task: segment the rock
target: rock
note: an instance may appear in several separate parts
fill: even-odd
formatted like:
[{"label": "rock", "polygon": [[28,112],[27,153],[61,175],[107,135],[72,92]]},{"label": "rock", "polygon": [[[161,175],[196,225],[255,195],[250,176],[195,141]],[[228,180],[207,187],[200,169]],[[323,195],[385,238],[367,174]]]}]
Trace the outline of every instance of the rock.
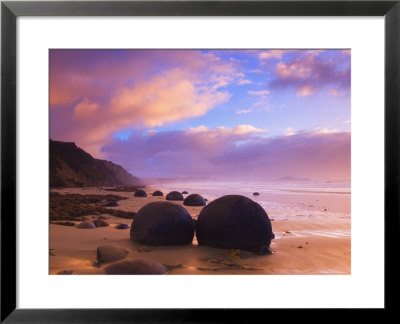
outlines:
[{"label": "rock", "polygon": [[60,271],[56,274],[61,275],[72,275],[74,271],[72,270],[63,270],[61,271]]},{"label": "rock", "polygon": [[238,249],[249,251],[258,252],[265,246],[269,247],[273,236],[271,223],[266,212],[259,204],[246,197],[239,195],[227,195],[213,201],[201,210],[196,225],[196,234],[199,245],[206,245],[219,248]]},{"label": "rock", "polygon": [[168,193],[166,197],[166,201],[167,200],[182,201],[183,199],[183,195],[179,192],[175,191],[171,191],[173,192]]},{"label": "rock", "polygon": [[159,274],[164,274],[169,270],[165,266],[158,262],[148,259],[135,259],[133,260],[126,260],[117,262],[110,265],[105,268],[105,273],[112,275],[121,275],[142,274],[152,275]]},{"label": "rock", "polygon": [[182,191],[182,194],[188,194],[188,192],[186,191]]},{"label": "rock", "polygon": [[256,196],[260,195],[260,193],[258,192],[254,192],[253,195]]},{"label": "rock", "polygon": [[129,252],[125,249],[115,245],[111,244],[103,244],[105,245],[98,246],[97,249],[97,261],[100,262],[111,262],[120,260],[124,258],[128,255]]},{"label": "rock", "polygon": [[152,196],[163,196],[163,193],[160,191],[156,191],[152,193]]},{"label": "rock", "polygon": [[205,200],[201,195],[197,194],[191,194],[185,198],[183,204],[187,206],[206,206],[206,204]]},{"label": "rock", "polygon": [[95,219],[97,220],[93,220],[93,224],[94,223],[96,227],[105,227],[109,226],[109,223],[107,221],[99,219]]},{"label": "rock", "polygon": [[265,246],[263,247],[262,247],[258,253],[258,254],[263,255],[268,255],[272,254],[272,252],[269,247]]},{"label": "rock", "polygon": [[96,228],[96,225],[92,222],[88,220],[84,221],[78,224],[76,227],[80,229],[92,229]]},{"label": "rock", "polygon": [[90,203],[97,203],[101,202],[101,200],[97,198],[89,198],[88,201]]},{"label": "rock", "polygon": [[105,207],[114,207],[118,206],[118,205],[117,201],[111,201],[105,204],[102,205]]},{"label": "rock", "polygon": [[114,227],[117,229],[129,229],[130,226],[126,224],[119,224]]},{"label": "rock", "polygon": [[141,208],[137,213],[131,226],[130,235],[132,241],[147,245],[172,245],[191,244],[194,236],[194,228],[192,218],[185,208],[179,205],[164,201],[150,203]]},{"label": "rock", "polygon": [[134,194],[134,197],[147,197],[147,194],[144,190],[140,189],[138,190],[136,190]]},{"label": "rock", "polygon": [[110,218],[102,215],[100,215],[96,217],[96,219],[103,220],[109,219]]}]

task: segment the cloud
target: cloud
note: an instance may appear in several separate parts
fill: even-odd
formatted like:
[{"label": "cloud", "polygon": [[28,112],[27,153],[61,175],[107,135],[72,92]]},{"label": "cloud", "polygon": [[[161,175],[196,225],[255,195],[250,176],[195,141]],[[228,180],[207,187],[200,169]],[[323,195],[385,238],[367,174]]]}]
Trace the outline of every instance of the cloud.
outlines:
[{"label": "cloud", "polygon": [[268,51],[264,51],[259,54],[259,59],[262,60],[277,59],[281,59],[283,55],[289,52],[291,50],[266,50]]},{"label": "cloud", "polygon": [[252,84],[252,81],[251,81],[247,79],[241,79],[236,83],[239,85]]},{"label": "cloud", "polygon": [[284,176],[309,177],[315,179],[350,179],[350,133],[344,132],[329,133],[321,132],[309,132],[293,133],[289,136],[265,137],[265,131],[249,125],[242,125],[235,128],[209,128],[202,126],[189,130],[159,132],[155,134],[143,134],[138,132],[134,134],[126,141],[117,140],[103,148],[106,155],[114,161],[123,165],[134,175],[145,177],[174,177],[197,176],[218,178],[258,180],[269,179]]},{"label": "cloud", "polygon": [[269,94],[269,91],[268,90],[264,90],[258,91],[251,90],[249,91],[248,92],[249,95],[260,96],[264,96]]},{"label": "cloud", "polygon": [[225,61],[213,54],[194,50],[169,51],[165,50],[156,51],[134,50],[109,51],[93,50],[51,50],[50,55],[50,136],[54,139],[73,141],[96,156],[102,156],[101,147],[111,141],[114,132],[127,128],[151,128],[182,121],[201,116],[230,99],[231,95],[226,88],[230,84],[246,83],[244,74],[238,70],[237,62]]},{"label": "cloud", "polygon": [[252,110],[248,109],[243,109],[241,110],[236,110],[236,114],[246,114],[252,112]]},{"label": "cloud", "polygon": [[337,95],[342,91],[347,92],[350,90],[350,61],[349,57],[341,55],[338,52],[326,53],[334,57],[334,59],[320,56],[319,54],[323,51],[317,50],[300,52],[295,53],[294,57],[287,61],[282,61],[277,64],[275,70],[275,78],[269,84],[270,89],[281,89],[294,88],[298,96],[304,97],[312,95],[320,89],[327,86],[334,87],[330,94]]}]

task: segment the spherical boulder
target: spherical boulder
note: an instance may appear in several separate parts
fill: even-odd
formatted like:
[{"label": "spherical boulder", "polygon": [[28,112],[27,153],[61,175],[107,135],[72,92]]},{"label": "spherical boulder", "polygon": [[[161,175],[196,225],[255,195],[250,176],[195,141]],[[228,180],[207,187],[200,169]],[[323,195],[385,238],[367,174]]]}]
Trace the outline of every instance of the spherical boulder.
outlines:
[{"label": "spherical boulder", "polygon": [[104,244],[97,247],[97,261],[100,262],[111,262],[120,260],[124,258],[128,255],[129,252],[127,250],[116,245],[110,244]]},{"label": "spherical boulder", "polygon": [[260,252],[265,246],[269,248],[273,235],[271,223],[267,214],[259,204],[248,198],[240,195],[227,195],[213,201],[208,205],[202,209],[196,223],[196,234],[199,245],[206,245],[219,248],[238,249],[256,252]]},{"label": "spherical boulder", "polygon": [[185,198],[183,204],[187,206],[206,206],[206,202],[204,198],[201,195],[197,194],[191,194]]},{"label": "spherical boulder", "polygon": [[125,260],[114,263],[106,267],[105,270],[106,273],[112,275],[122,275],[141,274],[150,275],[163,274],[169,271],[165,266],[158,262],[148,259],[134,259],[132,260]]},{"label": "spherical boulder", "polygon": [[152,193],[152,196],[163,196],[163,193],[160,191],[156,191]]},{"label": "spherical boulder", "polygon": [[147,197],[147,194],[144,190],[140,189],[138,190],[136,190],[134,194],[134,197]]},{"label": "spherical boulder", "polygon": [[176,191],[171,191],[173,192],[168,193],[166,197],[166,200],[181,201],[183,200],[183,196],[180,192]]},{"label": "spherical boulder", "polygon": [[191,244],[194,236],[194,228],[192,218],[185,208],[179,205],[164,201],[150,203],[141,208],[137,213],[132,223],[130,233],[130,237],[132,241],[147,245],[174,245]]},{"label": "spherical boulder", "polygon": [[83,229],[92,229],[96,228],[96,225],[90,221],[87,220],[82,222],[77,225],[76,224],[76,228]]}]

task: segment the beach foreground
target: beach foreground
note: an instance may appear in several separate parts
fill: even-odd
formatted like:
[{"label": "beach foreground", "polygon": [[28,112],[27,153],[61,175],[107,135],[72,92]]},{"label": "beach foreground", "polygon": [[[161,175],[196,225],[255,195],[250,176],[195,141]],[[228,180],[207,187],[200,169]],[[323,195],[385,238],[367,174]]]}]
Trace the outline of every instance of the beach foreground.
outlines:
[{"label": "beach foreground", "polygon": [[[104,268],[112,263],[106,262],[99,265],[96,261],[98,245],[111,244],[126,249],[128,253],[126,260],[140,258],[151,259],[165,265],[168,270],[167,274],[247,274],[351,274],[351,254],[350,217],[328,217],[330,212],[349,212],[350,198],[328,193],[318,196],[314,193],[286,195],[272,195],[276,203],[295,200],[298,205],[306,206],[307,214],[286,217],[282,210],[265,208],[270,218],[275,237],[271,245],[272,255],[258,255],[248,251],[215,248],[197,245],[196,236],[191,245],[171,246],[146,246],[130,241],[130,229],[118,229],[114,227],[120,223],[131,225],[132,220],[116,217],[105,213],[101,215],[85,216],[90,220],[100,216],[105,217],[110,226],[91,229],[80,229],[74,226],[50,224],[50,243],[49,274],[66,273],[71,274],[105,274]],[[132,192],[120,192],[106,191],[100,188],[67,188],[50,190],[63,194],[86,194],[106,195],[113,194],[128,198],[118,201],[119,206],[106,208],[135,212],[148,203],[156,201],[165,201],[166,190],[163,197],[154,197],[150,195],[156,188],[146,188],[148,197],[134,197]],[[184,206],[195,220],[203,207]],[[315,216],[322,211],[327,213],[327,217]],[[174,203],[183,205],[182,201],[175,201]],[[325,208],[329,205],[329,212]]]}]

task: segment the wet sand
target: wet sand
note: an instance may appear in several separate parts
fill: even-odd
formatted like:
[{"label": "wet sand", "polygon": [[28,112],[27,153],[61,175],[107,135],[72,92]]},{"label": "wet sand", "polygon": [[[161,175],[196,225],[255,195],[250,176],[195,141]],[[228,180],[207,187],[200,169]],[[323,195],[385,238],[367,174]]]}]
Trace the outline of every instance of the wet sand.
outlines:
[{"label": "wet sand", "polygon": [[[132,242],[129,237],[130,229],[116,229],[115,226],[120,223],[131,225],[131,220],[119,218],[104,214],[111,226],[92,229],[79,229],[74,227],[50,224],[50,267],[49,271],[51,275],[66,270],[73,270],[73,274],[105,274],[104,268],[111,263],[104,263],[98,268],[95,264],[97,246],[104,244],[113,244],[127,249],[129,253],[126,259],[141,258],[147,258],[160,262],[169,268],[168,274],[210,274],[214,275],[227,274],[350,274],[351,268],[351,254],[350,217],[329,217],[329,209],[326,217],[314,217],[315,213],[296,218],[296,211],[286,219],[282,211],[266,209],[271,220],[273,231],[276,236],[271,245],[273,255],[257,255],[250,252],[221,249],[204,246],[198,246],[195,238],[192,245],[180,246],[145,246]],[[119,206],[110,208],[136,212],[147,203],[155,201],[163,201],[166,197],[133,197],[133,192],[120,192],[116,193],[96,188],[68,188],[50,190],[61,193],[96,194],[115,194],[129,198],[118,202]],[[330,209],[343,210],[343,202],[331,196],[315,198],[313,194],[303,193],[297,197],[298,203],[310,206],[311,202],[318,200],[310,209],[320,211],[321,206],[325,206],[325,197],[329,202]],[[200,211],[203,207],[194,207],[184,206],[193,218],[197,218]],[[156,188],[146,188],[146,192],[151,194]],[[95,219],[99,215],[86,217]],[[275,195],[275,199],[279,199],[280,195]],[[289,197],[283,197],[282,202]],[[184,202],[174,202],[180,205]]]}]

